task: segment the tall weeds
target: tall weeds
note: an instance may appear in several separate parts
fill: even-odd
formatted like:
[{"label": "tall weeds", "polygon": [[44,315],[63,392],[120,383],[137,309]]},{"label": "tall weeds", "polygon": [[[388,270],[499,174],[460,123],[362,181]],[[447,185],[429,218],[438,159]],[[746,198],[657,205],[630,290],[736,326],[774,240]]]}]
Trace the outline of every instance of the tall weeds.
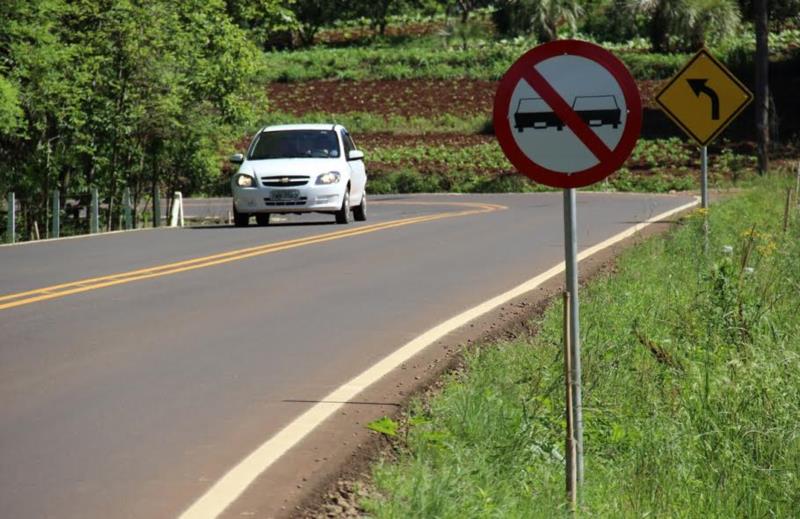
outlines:
[{"label": "tall weeds", "polygon": [[[714,205],[709,214],[711,232],[708,256],[703,254],[702,212],[687,217],[671,235],[650,240],[619,258],[615,275],[593,281],[582,295],[586,470],[582,514],[598,517],[800,517],[800,215],[794,215],[787,233],[781,232],[786,179],[777,175],[737,198]],[[374,471],[379,494],[366,504],[377,517],[551,517],[564,512],[563,453],[564,432],[560,310],[557,303],[542,319],[540,333],[532,339],[476,348],[468,354],[466,371],[451,376],[439,396],[415,404],[399,459],[380,463]]]}]

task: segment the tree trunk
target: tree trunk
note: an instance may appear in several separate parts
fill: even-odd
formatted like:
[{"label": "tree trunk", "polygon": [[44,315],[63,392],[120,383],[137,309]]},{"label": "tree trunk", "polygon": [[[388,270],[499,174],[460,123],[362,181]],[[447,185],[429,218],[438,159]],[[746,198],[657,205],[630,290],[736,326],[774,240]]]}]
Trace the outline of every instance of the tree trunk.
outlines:
[{"label": "tree trunk", "polygon": [[760,175],[764,175],[768,171],[769,121],[769,96],[768,73],[769,60],[768,43],[768,13],[766,0],[756,0],[755,5],[756,52],[755,67],[755,117],[757,137],[758,170]]}]

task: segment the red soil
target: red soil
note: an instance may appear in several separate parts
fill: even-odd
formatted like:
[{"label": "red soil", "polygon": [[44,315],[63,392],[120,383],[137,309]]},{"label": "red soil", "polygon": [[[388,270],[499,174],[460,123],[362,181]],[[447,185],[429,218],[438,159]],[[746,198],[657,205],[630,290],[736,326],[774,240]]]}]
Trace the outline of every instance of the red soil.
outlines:
[{"label": "red soil", "polygon": [[[334,81],[318,80],[299,83],[273,83],[268,86],[268,96],[274,110],[300,115],[312,112],[344,113],[351,112],[364,112],[383,115],[415,116],[429,118],[442,114],[471,115],[484,114],[490,118],[497,83],[493,81],[463,79],[447,80],[412,79],[408,80],[386,80]],[[662,81],[640,81],[638,82],[644,107],[655,107],[654,98]]]}]

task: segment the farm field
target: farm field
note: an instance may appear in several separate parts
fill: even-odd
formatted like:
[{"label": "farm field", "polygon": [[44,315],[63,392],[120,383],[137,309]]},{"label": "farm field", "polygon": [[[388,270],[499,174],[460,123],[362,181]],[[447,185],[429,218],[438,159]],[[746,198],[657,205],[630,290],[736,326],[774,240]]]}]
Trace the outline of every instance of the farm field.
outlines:
[{"label": "farm field", "polygon": [[[547,189],[532,183],[517,173],[502,153],[492,133],[490,117],[497,81],[462,78],[441,80],[425,79],[314,80],[291,83],[270,83],[267,88],[272,110],[268,123],[297,122],[338,122],[346,125],[353,133],[357,144],[365,150],[370,174],[370,193],[451,191],[456,192],[486,192],[529,191]],[[625,191],[656,191],[687,190],[696,187],[699,154],[696,146],[678,138],[641,140],[623,168],[593,189]],[[752,177],[754,162],[746,146],[735,151],[722,144],[726,148],[717,152],[712,148],[710,166],[710,182],[717,187],[736,185]],[[654,98],[663,80],[642,80],[638,83],[644,107],[655,108]]]}]

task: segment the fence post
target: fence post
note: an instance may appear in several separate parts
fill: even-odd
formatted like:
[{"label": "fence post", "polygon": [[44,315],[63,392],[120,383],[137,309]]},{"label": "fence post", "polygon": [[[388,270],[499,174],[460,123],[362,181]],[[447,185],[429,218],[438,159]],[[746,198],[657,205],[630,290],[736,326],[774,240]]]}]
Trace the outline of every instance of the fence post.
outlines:
[{"label": "fence post", "polygon": [[90,221],[90,233],[95,234],[99,232],[99,197],[97,188],[92,188],[91,208]]},{"label": "fence post", "polygon": [[15,243],[16,236],[15,235],[16,228],[15,215],[16,211],[15,192],[9,192],[8,195],[7,228],[6,235],[6,239],[8,243]]},{"label": "fence post", "polygon": [[153,227],[160,227],[161,219],[160,200],[160,196],[159,189],[155,187],[153,197]]},{"label": "fence post", "polygon": [[182,194],[179,190],[174,193],[174,198],[170,221],[170,227],[184,227],[184,219]]},{"label": "fence post", "polygon": [[130,188],[126,187],[123,193],[123,203],[124,225],[125,230],[130,230],[132,227],[132,220],[131,201]]},{"label": "fence post", "polygon": [[52,193],[52,217],[51,234],[51,238],[60,238],[60,194],[58,189],[54,189]]}]

